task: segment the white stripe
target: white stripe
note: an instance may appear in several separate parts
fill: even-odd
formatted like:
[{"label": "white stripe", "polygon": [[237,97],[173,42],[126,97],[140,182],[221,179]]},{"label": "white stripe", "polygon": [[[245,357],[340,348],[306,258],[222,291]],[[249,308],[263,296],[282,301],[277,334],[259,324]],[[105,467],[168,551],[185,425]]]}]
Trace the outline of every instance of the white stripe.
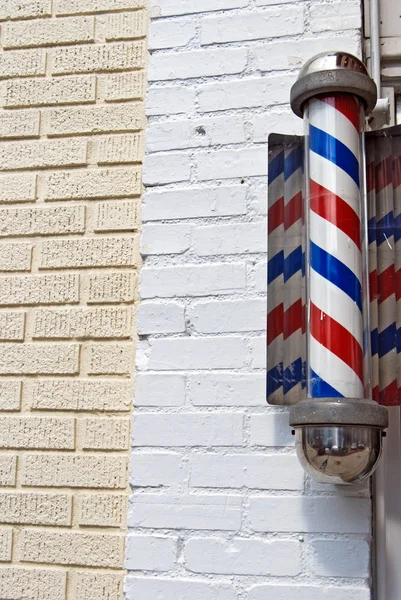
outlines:
[{"label": "white stripe", "polygon": [[391,183],[376,193],[376,206],[379,207],[379,214],[377,214],[377,221],[381,220],[384,216],[391,212],[394,208],[393,189],[393,184]]},{"label": "white stripe", "polygon": [[309,116],[310,124],[327,133],[347,146],[359,161],[359,135],[354,126],[348,118],[338,110],[332,106],[318,99],[313,99],[309,105]]},{"label": "white stripe", "polygon": [[284,187],[284,199],[286,206],[290,202],[295,195],[302,191],[302,168],[298,168],[288,179],[285,180]]},{"label": "white stripe", "polygon": [[378,305],[378,313],[379,333],[383,332],[386,329],[396,321],[396,304],[395,293],[393,293],[383,302]]},{"label": "white stripe", "polygon": [[284,174],[282,173],[271,182],[268,187],[268,204],[269,208],[280,198],[284,196]]},{"label": "white stripe", "polygon": [[275,279],[268,285],[267,290],[267,299],[268,313],[269,313],[280,304],[283,303],[284,295],[284,290],[283,275],[281,275]]},{"label": "white stripe", "polygon": [[272,405],[283,405],[283,390],[282,386],[279,388],[273,393],[268,396],[268,403]]},{"label": "white stripe", "polygon": [[339,358],[328,350],[310,335],[309,346],[310,368],[326,382],[341,393],[344,397],[353,398],[363,398],[363,385],[356,373],[345,363]]},{"label": "white stripe", "polygon": [[310,238],[312,242],[339,260],[351,270],[360,282],[362,277],[362,261],[361,252],[350,238],[342,231],[325,219],[324,219],[312,210],[309,214],[310,222]]},{"label": "white stripe", "polygon": [[379,389],[380,391],[384,389],[397,378],[397,364],[398,360],[396,349],[394,349],[389,352],[383,357],[379,358]]},{"label": "white stripe", "polygon": [[283,397],[283,404],[286,405],[293,405],[298,403],[302,398],[304,394],[304,392],[302,388],[302,383],[299,383],[290,389]]},{"label": "white stripe", "polygon": [[303,357],[304,353],[304,334],[302,334],[302,330],[299,329],[295,332],[284,341],[284,369],[290,365],[298,359]]},{"label": "white stripe", "polygon": [[310,178],[317,183],[337,195],[350,205],[357,214],[360,214],[360,192],[358,187],[355,182],[347,173],[332,162],[311,151],[310,154]]},{"label": "white stripe", "polygon": [[296,302],[302,298],[302,285],[304,285],[304,280],[302,276],[302,272],[301,270],[296,273],[285,283],[284,288],[284,309],[286,310]]},{"label": "white stripe", "polygon": [[340,324],[355,337],[362,348],[363,338],[363,325],[361,312],[354,301],[346,294],[333,284],[311,269],[310,276],[310,298],[311,302],[330,317]]}]

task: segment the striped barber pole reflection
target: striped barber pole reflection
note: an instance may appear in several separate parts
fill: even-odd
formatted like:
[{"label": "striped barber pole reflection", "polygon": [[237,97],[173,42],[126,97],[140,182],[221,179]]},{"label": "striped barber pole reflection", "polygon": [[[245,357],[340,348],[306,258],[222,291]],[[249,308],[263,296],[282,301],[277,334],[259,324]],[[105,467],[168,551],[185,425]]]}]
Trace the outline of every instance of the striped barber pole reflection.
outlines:
[{"label": "striped barber pole reflection", "polygon": [[362,282],[360,167],[360,141],[359,128],[361,108],[358,99],[349,95],[334,94],[312,99],[309,103],[309,167],[310,171],[309,226],[310,241],[309,254],[310,277],[309,288],[309,394],[313,397],[339,397],[362,398],[364,393],[363,354]]},{"label": "striped barber pole reflection", "polygon": [[394,227],[395,249],[395,274],[396,296],[396,337],[397,359],[397,405],[401,404],[401,140],[395,137],[392,142],[393,150],[393,186],[394,208]]},{"label": "striped barber pole reflection", "polygon": [[379,400],[379,366],[378,343],[378,289],[377,266],[376,222],[376,195],[375,172],[375,143],[373,139],[367,141],[366,152],[366,170],[368,213],[368,256],[369,272],[370,310],[371,350],[371,381],[372,397],[377,403]]},{"label": "striped barber pole reflection", "polygon": [[284,150],[280,146],[279,149],[270,151],[268,173],[268,261],[267,326],[267,401],[271,404],[283,404],[283,337],[284,315],[283,290],[284,280],[284,252],[283,248],[284,230]]}]

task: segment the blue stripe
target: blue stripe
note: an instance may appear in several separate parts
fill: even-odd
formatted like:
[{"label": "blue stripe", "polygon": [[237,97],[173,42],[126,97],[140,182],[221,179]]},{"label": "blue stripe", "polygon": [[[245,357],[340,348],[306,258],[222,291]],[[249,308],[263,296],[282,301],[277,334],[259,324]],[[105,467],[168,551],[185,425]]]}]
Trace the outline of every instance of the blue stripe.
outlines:
[{"label": "blue stripe", "polygon": [[284,160],[284,179],[286,180],[302,166],[303,159],[303,155],[302,146],[297,146]]},{"label": "blue stripe", "polygon": [[353,272],[342,262],[312,242],[310,243],[311,253],[310,262],[311,266],[316,272],[339,288],[351,298],[357,305],[362,312],[362,291],[361,284]]},{"label": "blue stripe", "polygon": [[283,173],[284,165],[284,149],[281,152],[269,161],[268,172],[268,182],[269,184],[281,174]]},{"label": "blue stripe", "polygon": [[372,243],[376,242],[376,217],[372,217],[368,222],[368,242],[369,246]]},{"label": "blue stripe", "polygon": [[384,356],[396,347],[397,333],[395,323],[393,323],[381,332],[378,333],[378,348],[379,358]]},{"label": "blue stripe", "polygon": [[286,368],[283,373],[283,391],[285,395],[288,392],[296,385],[301,382],[305,382],[305,362],[300,358],[299,358]]},{"label": "blue stripe", "polygon": [[355,182],[359,188],[359,164],[357,159],[350,149],[344,144],[332,136],[310,124],[310,149],[314,152],[338,166],[350,176]]},{"label": "blue stripe", "polygon": [[375,329],[371,331],[371,352],[372,356],[378,354],[379,342],[378,330],[376,327]]},{"label": "blue stripe", "polygon": [[286,282],[296,273],[301,270],[304,276],[304,270],[305,260],[304,253],[302,253],[302,247],[300,246],[292,251],[284,260],[284,282]]},{"label": "blue stripe", "polygon": [[268,261],[268,284],[272,283],[272,281],[282,274],[283,274],[284,270],[284,252],[285,251],[281,250],[274,256]]},{"label": "blue stripe", "polygon": [[401,328],[398,328],[397,331],[397,344],[396,342],[397,349],[397,353],[401,353]]},{"label": "blue stripe", "polygon": [[388,242],[388,241],[394,234],[394,221],[393,212],[391,211],[381,219],[377,221],[376,228],[376,236],[377,244],[379,245],[384,242]]},{"label": "blue stripe", "polygon": [[329,398],[344,397],[336,389],[326,382],[311,369],[310,370],[310,392],[312,397],[317,398]]},{"label": "blue stripe", "polygon": [[401,238],[401,213],[395,217],[394,222],[394,236],[395,242],[398,242]]},{"label": "blue stripe", "polygon": [[268,397],[277,390],[283,385],[283,364],[281,361],[277,366],[273,367],[270,371],[267,372],[267,397]]}]

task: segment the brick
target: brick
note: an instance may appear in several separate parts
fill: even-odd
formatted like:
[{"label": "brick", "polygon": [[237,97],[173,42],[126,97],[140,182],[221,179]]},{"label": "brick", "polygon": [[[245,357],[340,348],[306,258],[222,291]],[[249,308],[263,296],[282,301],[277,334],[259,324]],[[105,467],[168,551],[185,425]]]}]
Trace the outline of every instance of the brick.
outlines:
[{"label": "brick", "polygon": [[124,412],[129,410],[132,402],[132,381],[114,380],[56,379],[54,380],[35,380],[26,383],[26,399],[30,404],[32,409],[45,410],[103,411]]},{"label": "brick", "polygon": [[4,375],[23,374],[44,374],[73,374],[77,373],[78,367],[78,351],[79,349],[77,344],[59,344],[55,343],[49,344],[32,343],[23,345],[9,344],[0,344],[0,374]]},{"label": "brick", "polygon": [[82,447],[85,449],[102,450],[127,450],[129,447],[129,433],[130,425],[129,420],[114,417],[106,418],[95,417],[91,418],[88,417],[80,421],[82,432]]},{"label": "brick", "polygon": [[95,102],[96,82],[96,78],[92,76],[88,77],[72,77],[35,79],[31,79],[23,81],[10,81],[5,84],[5,93],[4,106],[8,107],[25,106],[40,106],[64,104],[82,104]]},{"label": "brick", "polygon": [[73,14],[84,13],[103,12],[119,10],[124,10],[140,8],[144,6],[143,0],[87,0],[83,6],[81,0],[56,0],[56,14]]},{"label": "brick", "polygon": [[34,200],[36,196],[36,175],[32,174],[14,174],[0,177],[0,204],[2,203],[21,202]]},{"label": "brick", "polygon": [[164,370],[207,369],[217,369],[240,368],[245,366],[246,358],[245,345],[243,339],[236,337],[204,337],[193,338],[189,337],[180,339],[156,339],[152,341],[148,358],[147,369],[166,371]]},{"label": "brick", "polygon": [[21,492],[3,492],[0,495],[0,518],[3,523],[8,523],[38,525],[42,525],[67,526],[71,525],[72,507],[71,496],[64,494],[44,494]]},{"label": "brick", "polygon": [[163,21],[153,20],[150,28],[149,35],[148,46],[150,50],[173,48],[185,46],[196,36],[196,23],[193,19],[183,18],[178,18]]},{"label": "brick", "polygon": [[288,412],[271,412],[273,413],[252,415],[250,419],[250,441],[252,445],[259,446],[294,446],[294,438],[291,433],[291,429],[289,425],[289,417]]},{"label": "brick", "polygon": [[80,73],[85,73],[101,71],[120,71],[133,69],[143,67],[145,59],[145,45],[141,42],[121,42],[112,44],[80,45],[69,48],[55,48],[50,51],[51,71],[53,75],[59,74]]},{"label": "brick", "polygon": [[43,195],[45,200],[59,200],[66,199],[70,200],[86,198],[91,199],[110,197],[112,198],[136,196],[140,194],[141,184],[140,176],[141,176],[140,168],[131,166],[127,168],[120,168],[79,171],[61,171],[39,176],[44,188]]},{"label": "brick", "polygon": [[159,121],[155,123],[150,123],[147,130],[146,139],[146,148],[149,153],[166,150],[183,149],[195,147],[207,147],[215,145],[220,145],[242,143],[246,141],[246,137],[244,121],[237,116],[233,117],[205,117],[201,119],[192,119],[177,121]]},{"label": "brick", "polygon": [[190,179],[191,168],[189,155],[184,153],[159,153],[155,154],[146,155],[144,161],[144,166],[143,181],[144,185],[149,186],[185,181]]},{"label": "brick", "polygon": [[304,10],[302,6],[292,6],[287,8],[275,8],[262,11],[255,11],[251,13],[242,13],[237,15],[230,13],[223,16],[208,16],[203,18],[201,22],[201,43],[202,45],[278,37],[285,36],[291,36],[303,33],[304,29]]},{"label": "brick", "polygon": [[134,12],[118,13],[110,14],[103,18],[101,17],[97,17],[97,25],[104,31],[105,39],[109,41],[140,38],[146,36],[148,25],[148,16],[146,10],[139,10]]},{"label": "brick", "polygon": [[268,77],[245,77],[239,80],[233,81],[233,80],[215,83],[205,84],[200,87],[198,97],[200,110],[203,112],[214,111],[220,111],[235,108],[246,108],[275,106],[288,103],[288,91],[294,82],[295,76],[283,75],[273,76],[269,73]]},{"label": "brick", "polygon": [[[185,398],[185,377],[181,375],[174,375],[137,373],[135,377],[135,383],[134,406],[180,406],[184,404]],[[166,396],[166,388],[170,392]]]},{"label": "brick", "polygon": [[117,202],[108,202],[100,203],[93,209],[95,210],[93,227],[95,231],[103,232],[104,231],[131,231],[139,228],[139,207],[137,201],[119,201]]},{"label": "brick", "polygon": [[90,239],[58,240],[44,241],[41,246],[40,268],[45,269],[105,267],[123,267],[139,265],[139,257],[138,240],[135,238],[88,238]]},{"label": "brick", "polygon": [[[146,302],[140,304],[137,315],[137,330],[140,335],[155,333],[179,333],[185,331],[185,311],[184,306],[174,303],[154,303]],[[1,312],[0,314],[0,324],[1,322]]]},{"label": "brick", "polygon": [[8,454],[0,454],[0,486],[15,486],[16,484],[17,455]]},{"label": "brick", "polygon": [[71,585],[72,595],[73,598],[79,598],[83,600],[121,600],[123,592],[124,573],[113,574],[109,573],[89,572],[84,572],[74,571],[69,573],[69,584]]},{"label": "brick", "polygon": [[83,233],[85,228],[85,205],[80,205],[50,207],[14,208],[0,208],[0,237],[9,237],[17,235],[35,236],[38,235],[56,235],[76,233]]},{"label": "brick", "polygon": [[254,292],[259,292],[266,293],[267,289],[267,262],[263,260],[256,260],[254,265],[249,271],[249,280],[250,286]]},{"label": "brick", "polygon": [[30,271],[31,265],[32,245],[27,243],[3,243],[0,247],[0,271],[6,272],[9,271]]},{"label": "brick", "polygon": [[0,380],[0,410],[4,411],[11,410],[20,410],[21,392],[21,386],[22,382],[18,380],[12,379],[14,380]]},{"label": "brick", "polygon": [[138,131],[144,127],[143,104],[140,103],[105,106],[100,105],[87,107],[83,106],[78,108],[63,108],[51,109],[47,115],[47,120],[45,124],[45,129],[48,135],[67,135],[81,133],[96,133],[126,131]]},{"label": "brick", "polygon": [[[0,312],[0,341],[21,341],[24,339],[25,323],[25,312]],[[1,382],[0,384],[0,390],[1,388]]]},{"label": "brick", "polygon": [[122,73],[109,74],[105,79],[105,102],[112,102],[126,100],[142,99],[145,94],[145,73],[142,69],[141,71]]},{"label": "brick", "polygon": [[32,316],[34,320],[34,327],[33,338],[54,338],[61,339],[84,338],[129,338],[132,334],[132,310],[126,307],[107,307],[103,308],[96,308],[56,310],[42,309],[33,311]]},{"label": "brick", "polygon": [[125,527],[127,501],[128,497],[124,495],[91,493],[80,495],[76,498],[78,506],[78,524],[82,526],[119,527]]},{"label": "brick", "polygon": [[3,1],[0,7],[0,20],[9,19],[15,19],[33,17],[51,16],[51,0],[3,0]]},{"label": "brick", "polygon": [[163,495],[146,493],[131,495],[128,519],[128,527],[155,528],[189,529],[231,530],[236,531],[241,527],[241,510],[242,500],[241,496],[219,495]]},{"label": "brick", "polygon": [[39,111],[15,111],[11,113],[4,111],[0,115],[0,139],[11,138],[16,138],[20,137],[27,138],[35,137],[39,136]]},{"label": "brick", "polygon": [[196,406],[260,406],[266,392],[266,379],[264,374],[241,374],[232,373],[228,374],[198,374],[194,375],[189,378],[189,398],[192,404]]},{"label": "brick", "polygon": [[[174,568],[177,551],[177,537],[159,537],[147,535],[129,534],[126,541],[127,545],[127,557],[125,563],[125,567],[130,570],[168,571]],[[155,557],[157,557],[157,561],[155,563]]]},{"label": "brick", "polygon": [[266,369],[266,336],[260,336],[258,337],[254,337],[249,340],[250,353],[251,357],[251,362],[250,367],[257,369]]},{"label": "brick", "polygon": [[[238,177],[245,177],[267,175],[267,154],[264,147],[255,147],[253,148],[245,148],[238,150],[219,150],[204,152],[198,152],[196,156],[196,162],[198,177],[203,180],[220,179],[224,179]],[[265,238],[259,241],[264,242]]]},{"label": "brick", "polygon": [[[324,3],[317,6],[312,6],[310,13],[310,21],[311,31],[315,32],[322,31],[337,31],[341,32],[352,29],[357,31],[361,25],[361,7],[360,2],[348,2],[344,11],[344,5],[338,2],[334,3]],[[340,47],[343,48],[343,43]]]},{"label": "brick", "polygon": [[135,298],[136,274],[129,272],[110,272],[112,273],[89,274],[86,280],[88,291],[88,303],[113,303],[132,302]]},{"label": "brick", "polygon": [[241,263],[216,263],[218,264],[206,265],[173,266],[160,268],[154,267],[147,267],[141,270],[141,279],[140,290],[142,299],[158,297],[209,296],[232,293],[245,289],[245,266]]},{"label": "brick", "polygon": [[268,541],[260,539],[247,539],[235,538],[229,541],[221,538],[190,538],[185,545],[184,553],[186,568],[190,571],[201,573],[230,574],[235,573],[241,575],[297,576],[302,570],[301,561],[300,542],[290,541]]},{"label": "brick", "polygon": [[326,540],[314,540],[311,544],[312,555],[311,566],[311,572],[316,575],[324,577],[334,577],[365,578],[369,571],[370,555],[370,546],[368,542],[364,540],[351,538],[334,541]]},{"label": "brick", "polygon": [[198,332],[205,333],[234,332],[263,330],[266,318],[266,303],[265,299],[254,299],[250,298],[245,300],[225,301],[213,301],[194,304],[188,312],[188,317]]},{"label": "brick", "polygon": [[22,448],[26,449],[30,448],[45,449],[73,449],[75,446],[75,432],[74,419],[70,418],[41,417],[21,416],[15,417],[13,416],[4,416],[0,418],[0,448]]},{"label": "brick", "polygon": [[25,562],[37,562],[53,564],[66,564],[116,568],[122,567],[123,559],[124,536],[112,534],[101,534],[74,532],[55,532],[31,530],[22,530],[21,549],[21,559]]},{"label": "brick", "polygon": [[65,600],[66,580],[67,572],[62,570],[36,569],[30,569],[18,567],[2,567],[0,570],[0,594],[2,598],[9,600],[16,600],[19,598],[31,598],[37,600]]},{"label": "brick", "polygon": [[[371,525],[370,520],[370,502],[359,498],[335,497],[331,498],[325,497],[308,498],[299,496],[300,497],[255,497],[250,500],[250,518],[252,527],[254,531],[310,532],[333,533],[369,533]],[[280,518],[283,513],[287,516],[284,520]]]},{"label": "brick", "polygon": [[138,413],[133,417],[132,436],[133,446],[224,446],[241,446],[243,442],[243,415],[236,413],[231,414],[207,413],[181,413],[177,414],[145,413]]},{"label": "brick", "polygon": [[79,296],[79,291],[78,287],[79,279],[77,275],[71,274],[64,275],[24,276],[0,277],[0,305],[61,304],[78,302]]},{"label": "brick", "polygon": [[106,344],[89,344],[86,350],[86,358],[88,365],[88,373],[95,375],[117,374],[124,375],[132,375],[134,356],[134,344],[114,344],[108,343]]},{"label": "brick", "polygon": [[144,226],[142,230],[141,241],[141,254],[145,255],[182,254],[189,250],[191,243],[191,239],[192,229],[190,225],[184,224],[164,224],[149,224]]},{"label": "brick", "polygon": [[370,592],[368,588],[343,587],[329,587],[324,584],[324,590],[321,586],[297,585],[293,583],[288,585],[271,585],[265,584],[252,586],[248,593],[249,595],[249,600],[265,600],[271,596],[275,600],[287,600],[290,598],[296,598],[296,600],[370,600]]},{"label": "brick", "polygon": [[41,50],[22,50],[20,51],[1,52],[0,57],[0,79],[15,77],[23,77],[45,75],[45,53]]},{"label": "brick", "polygon": [[[196,253],[201,256],[235,254],[266,253],[265,221],[255,223],[238,223],[226,225],[212,225],[200,227],[195,227],[193,235],[193,248]],[[264,327],[259,319],[259,326],[254,329],[260,329]],[[235,310],[241,310],[237,306]]]},{"label": "brick", "polygon": [[0,562],[7,562],[11,561],[12,555],[12,530],[7,528],[0,528]]},{"label": "brick", "polygon": [[141,162],[143,153],[143,139],[141,134],[131,134],[126,135],[116,135],[101,139],[98,146],[98,164],[108,164]]},{"label": "brick", "polygon": [[63,140],[24,142],[10,142],[0,147],[0,170],[9,170],[13,169],[53,167],[62,166],[76,166],[85,165],[87,161],[87,145],[86,141],[75,139]]},{"label": "brick", "polygon": [[147,93],[146,104],[146,114],[150,116],[153,115],[160,115],[177,114],[182,113],[186,114],[194,109],[195,105],[195,92],[194,88],[186,87],[182,85],[165,87],[150,87]]},{"label": "brick", "polygon": [[203,0],[201,4],[195,4],[189,0],[182,1],[180,0],[152,0],[150,7],[151,15],[153,18],[205,12],[239,8],[246,6],[248,4],[247,0]]},{"label": "brick", "polygon": [[135,594],[135,600],[147,600],[158,597],[172,600],[175,598],[185,598],[186,594],[192,600],[237,600],[237,595],[230,583],[213,583],[209,581],[200,581],[193,578],[172,578],[156,577],[158,578],[144,577],[128,576],[126,580],[126,590],[128,594],[132,596]]},{"label": "brick", "polygon": [[182,458],[178,453],[168,452],[164,452],[140,453],[137,451],[131,454],[130,465],[130,484],[134,487],[153,487],[157,488],[162,487],[178,486],[182,483],[184,476],[184,468]]},{"label": "brick", "polygon": [[[281,127],[288,135],[303,135],[303,121],[296,117],[296,115],[287,107],[281,107],[281,111],[264,113],[255,115],[252,120],[253,130],[253,136],[252,138],[254,142],[267,142],[269,134],[273,131],[279,130]],[[262,200],[267,201],[267,188]],[[264,181],[264,185],[268,184]]]},{"label": "brick", "polygon": [[124,456],[93,454],[82,455],[63,453],[61,454],[25,454],[22,458],[22,485],[27,486],[54,487],[90,488],[124,489],[126,486],[127,462]]},{"label": "brick", "polygon": [[196,78],[220,75],[241,73],[246,68],[247,60],[247,48],[235,48],[225,49],[216,49],[185,51],[178,53],[160,53],[152,55],[149,63],[148,76],[149,81],[153,81]]},{"label": "brick", "polygon": [[41,46],[66,44],[73,43],[94,41],[94,19],[91,17],[80,17],[76,18],[67,18],[10,23],[3,25],[3,47],[11,48]]},{"label": "brick", "polygon": [[205,188],[191,188],[160,191],[147,190],[144,196],[142,206],[142,222],[165,219],[181,219],[197,217],[212,217],[241,215],[246,213],[246,187],[241,185]]},{"label": "brick", "polygon": [[191,461],[190,486],[195,487],[204,487],[239,488],[246,487],[256,489],[269,489],[302,490],[304,482],[304,473],[295,455],[276,454],[269,456],[261,454],[230,454],[218,455],[210,452],[209,454],[194,454]]}]

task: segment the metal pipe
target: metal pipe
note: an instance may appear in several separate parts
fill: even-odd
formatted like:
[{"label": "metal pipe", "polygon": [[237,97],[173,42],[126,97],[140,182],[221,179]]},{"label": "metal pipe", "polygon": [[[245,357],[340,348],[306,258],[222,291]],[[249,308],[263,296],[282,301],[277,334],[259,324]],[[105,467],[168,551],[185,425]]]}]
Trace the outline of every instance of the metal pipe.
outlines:
[{"label": "metal pipe", "polygon": [[369,8],[370,24],[370,33],[371,55],[371,76],[376,84],[377,90],[377,96],[379,100],[381,97],[381,72],[380,49],[380,27],[379,4],[379,0],[370,0]]}]

